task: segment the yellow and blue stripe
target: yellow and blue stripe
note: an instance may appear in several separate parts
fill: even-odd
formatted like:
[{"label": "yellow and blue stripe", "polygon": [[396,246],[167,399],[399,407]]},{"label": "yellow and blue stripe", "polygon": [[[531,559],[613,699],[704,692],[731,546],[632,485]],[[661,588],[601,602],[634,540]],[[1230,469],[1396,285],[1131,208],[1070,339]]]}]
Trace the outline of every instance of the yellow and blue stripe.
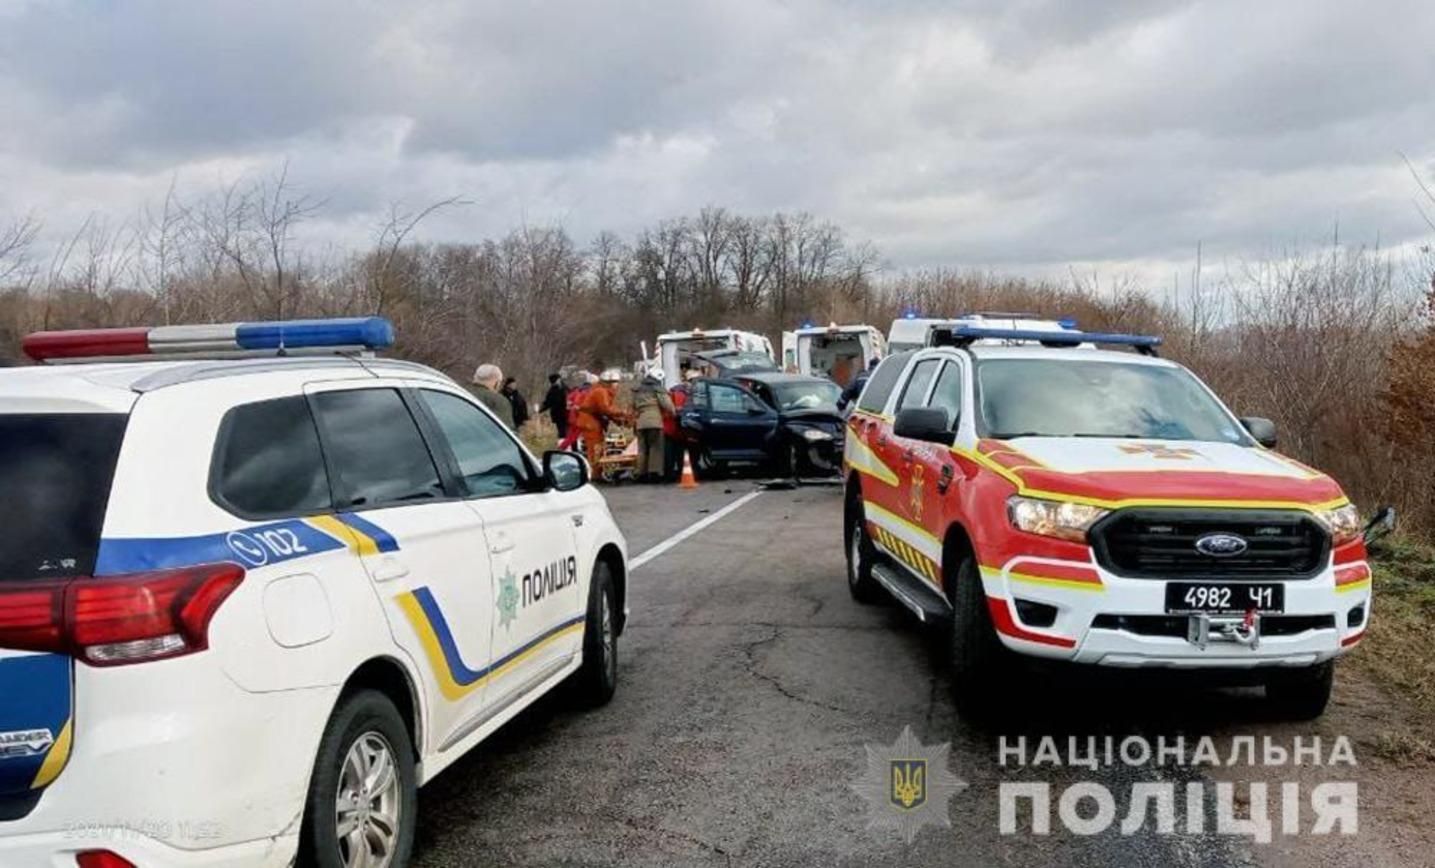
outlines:
[{"label": "yellow and blue stripe", "polygon": [[503,657],[482,668],[474,668],[464,660],[441,608],[429,587],[421,587],[398,595],[395,600],[416,632],[443,696],[450,701],[456,701],[502,675],[555,641],[574,632],[582,632],[586,618],[581,615],[544,631]]}]

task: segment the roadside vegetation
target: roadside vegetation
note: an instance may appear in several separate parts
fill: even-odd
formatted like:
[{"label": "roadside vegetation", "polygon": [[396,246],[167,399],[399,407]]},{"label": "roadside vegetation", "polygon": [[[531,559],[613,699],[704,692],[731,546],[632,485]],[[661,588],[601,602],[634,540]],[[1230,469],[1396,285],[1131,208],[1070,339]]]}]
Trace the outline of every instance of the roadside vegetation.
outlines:
[{"label": "roadside vegetation", "polygon": [[419,223],[437,209],[468,207],[454,199],[413,211],[395,207],[362,251],[338,251],[304,243],[306,229],[323,205],[283,175],[243,180],[213,194],[187,198],[178,190],[127,224],[88,219],[56,250],[35,245],[43,215],[0,221],[0,363],[20,361],[19,337],[32,330],[320,316],[384,315],[395,321],[399,338],[395,354],[438,367],[465,382],[479,361],[497,361],[535,402],[546,387],[545,375],[565,364],[627,368],[659,330],[697,326],[753,328],[773,338],[804,321],[869,322],[883,328],[907,311],[928,316],[988,309],[1075,317],[1083,327],[1158,333],[1167,338],[1164,353],[1191,366],[1241,414],[1269,416],[1279,426],[1281,451],[1337,477],[1363,511],[1394,503],[1407,538],[1435,544],[1435,500],[1428,492],[1435,470],[1435,331],[1430,288],[1435,252],[1402,253],[1332,244],[1258,261],[1197,267],[1168,286],[1146,286],[1114,274],[1035,280],[961,269],[893,270],[873,245],[849,238],[840,227],[805,214],[739,215],[714,206],[622,237],[609,233],[579,241],[559,227],[522,227],[500,238],[443,244],[413,242]]},{"label": "roadside vegetation", "polygon": [[1435,761],[1435,684],[1435,655],[1431,651],[1432,628],[1435,624],[1435,547],[1415,542],[1405,537],[1394,537],[1381,542],[1374,555],[1374,606],[1369,636],[1351,660],[1374,676],[1379,683],[1412,702],[1431,724],[1423,733],[1410,733],[1408,739],[1400,739],[1406,752],[1413,752],[1424,760]]}]

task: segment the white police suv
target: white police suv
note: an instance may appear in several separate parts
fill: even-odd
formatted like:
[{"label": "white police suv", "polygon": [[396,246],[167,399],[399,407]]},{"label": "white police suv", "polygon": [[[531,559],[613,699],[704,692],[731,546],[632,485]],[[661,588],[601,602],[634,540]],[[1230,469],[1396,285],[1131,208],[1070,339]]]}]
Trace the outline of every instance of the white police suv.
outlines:
[{"label": "white police suv", "polygon": [[551,451],[540,461],[454,381],[426,367],[371,356],[393,340],[387,320],[366,318],[35,334],[23,342],[30,357],[55,364],[0,371],[0,730],[0,866],[28,866],[402,866],[410,857],[419,787],[540,696],[565,683],[586,704],[605,703],[616,689],[616,642],[625,621],[626,544],[579,456]]}]

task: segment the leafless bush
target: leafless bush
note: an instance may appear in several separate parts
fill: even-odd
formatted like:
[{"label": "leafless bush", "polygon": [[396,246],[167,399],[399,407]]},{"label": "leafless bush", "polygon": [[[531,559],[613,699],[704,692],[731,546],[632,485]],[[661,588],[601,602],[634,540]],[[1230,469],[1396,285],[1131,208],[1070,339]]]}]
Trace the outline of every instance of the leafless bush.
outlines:
[{"label": "leafless bush", "polygon": [[1274,256],[1213,278],[1199,265],[1163,299],[1126,276],[1073,273],[1065,281],[1033,280],[987,272],[938,269],[885,274],[874,246],[849,240],[839,227],[805,214],[739,215],[717,207],[658,224],[627,239],[603,232],[584,249],[563,228],[523,226],[501,238],[458,244],[416,243],[413,230],[435,210],[467,204],[450,198],[413,210],[393,205],[367,251],[320,256],[302,244],[301,230],[323,203],[298,191],[283,171],[271,177],[239,181],[189,201],[172,188],[160,206],[121,226],[91,219],[49,252],[47,268],[35,264],[36,217],[22,218],[0,227],[0,361],[17,359],[18,337],[31,329],[215,321],[304,316],[384,315],[396,324],[399,355],[431,364],[465,381],[477,363],[497,361],[531,399],[540,397],[546,374],[570,363],[592,368],[627,364],[638,357],[639,342],[669,328],[732,325],[777,335],[804,320],[886,324],[910,308],[928,314],[1000,310],[1076,318],[1086,328],[1162,333],[1167,354],[1191,366],[1242,414],[1272,416],[1281,430],[1284,451],[1336,474],[1363,507],[1390,500],[1403,507],[1412,527],[1435,532],[1428,480],[1435,469],[1435,336],[1412,288],[1428,286],[1435,253],[1413,262],[1379,251],[1336,247],[1315,254]]}]

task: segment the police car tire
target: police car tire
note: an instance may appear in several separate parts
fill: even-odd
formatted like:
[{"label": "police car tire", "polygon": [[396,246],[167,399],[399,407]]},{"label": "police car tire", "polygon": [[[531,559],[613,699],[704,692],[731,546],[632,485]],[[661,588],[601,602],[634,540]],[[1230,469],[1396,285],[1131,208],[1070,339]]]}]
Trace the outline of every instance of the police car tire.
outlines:
[{"label": "police car tire", "polygon": [[1320,717],[1324,712],[1332,695],[1334,667],[1333,663],[1327,662],[1300,672],[1283,674],[1266,682],[1265,689],[1267,701],[1274,712],[1283,719],[1295,721],[1307,721]]},{"label": "police car tire", "polygon": [[[620,614],[617,609],[615,589],[608,564],[600,560],[594,568],[590,589],[583,642],[582,663],[574,678],[573,688],[576,701],[584,707],[593,708],[607,704],[613,697],[617,684],[617,624]],[[605,654],[603,644],[602,604],[606,600],[612,644],[609,653]]]},{"label": "police car tire", "polygon": [[1007,653],[995,631],[975,560],[968,556],[957,566],[950,594],[953,607],[949,657],[953,690],[959,708],[977,709],[984,705],[1000,681],[1007,662]]},{"label": "police car tire", "polygon": [[393,702],[381,692],[365,689],[344,697],[333,714],[320,742],[310,783],[296,864],[305,868],[342,868],[335,814],[335,802],[345,762],[350,750],[361,737],[373,733],[382,736],[392,751],[399,783],[398,831],[391,866],[402,866],[408,863],[415,836],[417,805],[417,783],[413,748],[407,728]]},{"label": "police car tire", "polygon": [[[874,546],[866,534],[864,513],[861,498],[854,497],[849,501],[846,532],[844,536],[844,549],[846,553],[846,570],[849,591],[853,599],[862,604],[874,604],[882,600],[882,589],[872,574],[872,566],[877,554]],[[853,538],[858,537],[857,551],[854,553]]]}]

